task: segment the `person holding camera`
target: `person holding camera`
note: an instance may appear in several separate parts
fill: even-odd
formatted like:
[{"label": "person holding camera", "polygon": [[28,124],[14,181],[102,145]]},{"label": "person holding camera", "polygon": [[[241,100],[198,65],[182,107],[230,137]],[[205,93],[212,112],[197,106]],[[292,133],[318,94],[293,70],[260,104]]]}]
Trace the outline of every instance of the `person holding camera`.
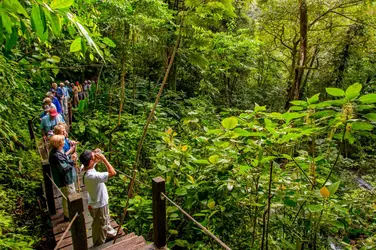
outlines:
[{"label": "person holding camera", "polygon": [[[87,189],[89,195],[88,206],[90,214],[93,219],[92,226],[92,232],[93,246],[97,246],[105,243],[106,239],[111,239],[115,237],[117,232],[111,227],[110,222],[107,187],[106,187],[105,183],[110,178],[116,175],[116,173],[113,167],[99,149],[93,150],[95,151],[86,150],[79,156],[80,160],[84,167],[83,182]],[[96,172],[95,166],[101,162],[107,167],[107,172]]]},{"label": "person holding camera", "polygon": [[[65,142],[65,135],[53,135],[49,141],[52,148],[49,155],[49,161],[51,169],[52,177],[57,187],[61,188],[62,193],[68,198],[68,195],[76,193],[75,185],[74,184],[76,180],[77,176],[76,171],[74,164],[75,157],[73,154],[71,159],[65,154],[63,149]],[[67,200],[63,198],[62,203],[64,215],[64,220],[67,221],[69,220],[68,205]]]}]

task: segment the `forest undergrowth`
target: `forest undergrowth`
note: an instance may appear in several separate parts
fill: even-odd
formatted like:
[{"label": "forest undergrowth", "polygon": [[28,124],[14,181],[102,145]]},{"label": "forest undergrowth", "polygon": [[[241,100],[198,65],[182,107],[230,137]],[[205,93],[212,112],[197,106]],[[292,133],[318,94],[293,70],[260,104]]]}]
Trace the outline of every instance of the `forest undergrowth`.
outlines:
[{"label": "forest undergrowth", "polygon": [[[359,177],[371,185],[375,185],[373,166],[376,160],[374,152],[374,113],[375,94],[360,95],[361,84],[353,84],[346,90],[328,88],[327,93],[334,99],[320,102],[318,93],[305,101],[292,101],[292,105],[288,112],[282,113],[267,111],[267,107],[256,105],[253,110],[237,110],[225,109],[219,110],[203,98],[186,98],[182,95],[167,92],[153,119],[142,155],[142,163],[139,167],[138,179],[150,184],[152,177],[161,176],[166,179],[166,192],[201,223],[235,249],[257,249],[262,245],[277,249],[326,249],[332,244],[344,248],[361,247],[369,250],[374,246],[375,214],[374,191],[359,186]],[[125,112],[121,118],[121,123],[114,132],[118,116],[88,109],[81,112],[73,134],[85,142],[82,148],[102,148],[117,168],[131,175],[138,141],[146,118],[145,113],[133,114]],[[173,207],[168,206],[168,236],[170,248],[208,249],[220,248]],[[125,226],[127,230],[143,235],[152,241],[152,229],[151,190],[145,185],[135,184],[136,195],[131,199]],[[119,218],[125,205],[130,179],[120,174],[109,186],[112,215]],[[148,110],[149,105],[146,101],[138,110]],[[126,109],[132,110],[132,102]]]}]

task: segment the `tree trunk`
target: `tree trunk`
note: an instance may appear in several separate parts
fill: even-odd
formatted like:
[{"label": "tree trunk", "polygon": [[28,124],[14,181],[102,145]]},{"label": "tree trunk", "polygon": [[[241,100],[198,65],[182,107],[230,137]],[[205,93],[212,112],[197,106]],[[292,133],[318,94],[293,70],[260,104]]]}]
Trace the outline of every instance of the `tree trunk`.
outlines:
[{"label": "tree trunk", "polygon": [[310,74],[312,70],[314,62],[315,61],[317,56],[319,52],[319,50],[318,46],[316,46],[309,64],[309,69],[308,69],[305,77],[301,87],[300,96],[303,98],[305,98],[307,94],[307,83],[310,76]]},{"label": "tree trunk", "polygon": [[287,102],[286,107],[289,107],[289,103],[290,101],[299,99],[300,95],[300,90],[302,79],[304,72],[304,68],[306,63],[307,49],[307,44],[308,22],[308,16],[307,9],[306,0],[299,0],[300,23],[300,40],[299,57],[298,64],[294,71],[294,78],[293,82],[288,98]]}]

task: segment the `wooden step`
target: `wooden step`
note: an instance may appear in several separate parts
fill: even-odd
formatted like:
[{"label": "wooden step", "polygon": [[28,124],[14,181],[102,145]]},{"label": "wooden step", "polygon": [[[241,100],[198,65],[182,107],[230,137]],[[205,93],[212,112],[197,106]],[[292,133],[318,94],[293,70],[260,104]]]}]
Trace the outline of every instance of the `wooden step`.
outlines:
[{"label": "wooden step", "polygon": [[[112,241],[98,247],[102,247],[100,248],[93,248],[91,249],[98,250],[139,250],[143,250],[146,245],[146,243],[145,239],[141,236],[137,236],[132,233],[132,234],[133,235],[128,238],[124,239],[119,238],[115,244],[112,244]],[[125,238],[125,235],[124,237],[121,238]]]},{"label": "wooden step", "polygon": [[[118,237],[115,244],[117,244],[119,242],[130,239],[136,237],[137,237],[133,232],[122,236],[118,236]],[[96,247],[92,247],[91,250],[102,250],[107,248],[108,247],[114,245],[112,244],[113,240],[110,241],[102,245]]]}]

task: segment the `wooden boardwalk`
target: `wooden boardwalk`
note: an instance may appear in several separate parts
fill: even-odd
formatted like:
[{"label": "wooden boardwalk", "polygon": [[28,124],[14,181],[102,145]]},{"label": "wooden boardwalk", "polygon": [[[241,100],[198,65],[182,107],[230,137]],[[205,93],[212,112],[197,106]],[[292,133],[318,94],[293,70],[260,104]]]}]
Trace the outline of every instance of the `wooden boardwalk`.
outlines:
[{"label": "wooden boardwalk", "polygon": [[[56,214],[51,216],[51,221],[53,229],[53,233],[57,244],[59,242],[65,230],[69,226],[69,221],[64,221],[64,218],[62,206],[62,199],[64,199],[59,192],[54,185],[54,194],[55,200]],[[87,236],[87,242],[89,248],[93,246],[92,237],[92,231],[91,229],[92,219],[89,213],[88,209],[87,192],[85,186],[81,185],[80,189],[80,193],[83,200],[84,212]],[[70,230],[65,236],[62,243],[58,249],[65,249],[63,250],[73,249],[71,233]],[[111,219],[111,226],[117,230],[118,225],[115,221]],[[122,229],[118,237],[121,237],[125,235]],[[80,174],[80,180],[82,177]],[[82,183],[82,181],[79,182]]]}]

